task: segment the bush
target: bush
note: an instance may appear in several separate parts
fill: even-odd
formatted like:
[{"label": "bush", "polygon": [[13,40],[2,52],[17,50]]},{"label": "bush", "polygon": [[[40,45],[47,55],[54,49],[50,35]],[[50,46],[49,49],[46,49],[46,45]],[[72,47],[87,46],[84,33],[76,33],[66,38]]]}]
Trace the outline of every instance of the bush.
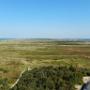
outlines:
[{"label": "bush", "polygon": [[[77,68],[70,66],[72,67],[44,67],[37,69],[39,68],[34,69],[30,71],[26,71],[21,78],[17,85],[12,89],[10,90],[75,90],[74,85],[77,84],[81,84],[82,82],[82,77],[88,73],[90,72],[86,72],[90,70],[86,70]],[[84,70],[84,74],[83,72]]]}]

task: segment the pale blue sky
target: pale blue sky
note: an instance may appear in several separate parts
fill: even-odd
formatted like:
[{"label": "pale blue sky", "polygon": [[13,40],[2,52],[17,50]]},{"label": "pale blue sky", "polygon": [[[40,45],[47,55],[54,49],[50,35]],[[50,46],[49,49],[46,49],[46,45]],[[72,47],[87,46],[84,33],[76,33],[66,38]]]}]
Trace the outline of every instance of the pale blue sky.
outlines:
[{"label": "pale blue sky", "polygon": [[90,38],[90,0],[0,0],[0,38]]}]

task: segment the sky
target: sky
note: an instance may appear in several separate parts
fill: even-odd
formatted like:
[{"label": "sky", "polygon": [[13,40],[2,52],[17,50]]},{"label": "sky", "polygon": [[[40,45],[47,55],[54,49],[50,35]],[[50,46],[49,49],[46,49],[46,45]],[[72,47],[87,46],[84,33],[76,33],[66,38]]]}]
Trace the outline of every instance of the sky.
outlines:
[{"label": "sky", "polygon": [[90,38],[90,0],[0,0],[0,38],[61,38]]}]

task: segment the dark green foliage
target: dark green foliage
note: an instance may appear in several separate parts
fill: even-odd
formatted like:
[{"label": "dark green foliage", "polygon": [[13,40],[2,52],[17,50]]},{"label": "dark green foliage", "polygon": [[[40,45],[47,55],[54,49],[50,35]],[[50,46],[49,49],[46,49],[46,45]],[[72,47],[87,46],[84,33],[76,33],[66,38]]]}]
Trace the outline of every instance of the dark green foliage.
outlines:
[{"label": "dark green foliage", "polygon": [[8,80],[5,78],[4,79],[0,79],[0,90],[9,90]]},{"label": "dark green foliage", "polygon": [[82,77],[87,74],[88,70],[81,69],[75,68],[71,66],[72,67],[44,67],[37,69],[39,68],[36,68],[30,71],[26,71],[23,75],[18,83],[12,90],[75,90],[74,85],[77,84],[81,84],[82,82]]}]

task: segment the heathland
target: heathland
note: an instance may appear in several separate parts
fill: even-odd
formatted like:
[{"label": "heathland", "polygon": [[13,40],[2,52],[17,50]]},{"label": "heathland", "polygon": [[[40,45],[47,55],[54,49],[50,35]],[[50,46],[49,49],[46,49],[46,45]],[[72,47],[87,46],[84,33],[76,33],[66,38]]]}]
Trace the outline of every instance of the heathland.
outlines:
[{"label": "heathland", "polygon": [[[56,70],[56,74],[58,70],[59,71],[60,68],[64,68],[65,71],[65,67],[68,72],[72,72],[71,68],[69,71],[70,66],[76,69],[76,68],[81,70],[81,74],[82,74],[82,70],[81,69],[88,71],[83,74],[84,75],[89,74],[90,64],[90,42],[86,40],[78,41],[69,41],[61,40],[63,41],[57,40],[44,40],[40,39],[42,40],[1,40],[0,43],[0,88],[1,88],[0,90],[5,90],[5,88],[10,88],[16,81],[19,77],[21,72],[28,69],[33,70],[32,73],[36,73],[35,72],[35,68],[38,68],[38,70],[36,69],[37,73],[38,72],[41,70],[42,72],[47,72],[46,70],[44,71],[43,68],[45,69],[46,68],[53,67],[49,69],[51,70],[49,71],[55,72],[55,68]],[[54,90],[60,90],[58,89],[51,89]],[[68,82],[64,84],[67,85]],[[35,89],[31,89],[29,90],[34,90]],[[56,75],[55,73],[56,77],[59,77]],[[44,90],[48,90],[50,89],[46,89]],[[76,71],[78,72],[77,69]],[[20,89],[15,89],[18,90]],[[77,83],[79,83],[78,81]],[[28,90],[30,89],[26,89]],[[37,88],[36,90],[38,90]],[[40,88],[39,90],[41,90]],[[45,77],[46,79],[46,76]]]}]

